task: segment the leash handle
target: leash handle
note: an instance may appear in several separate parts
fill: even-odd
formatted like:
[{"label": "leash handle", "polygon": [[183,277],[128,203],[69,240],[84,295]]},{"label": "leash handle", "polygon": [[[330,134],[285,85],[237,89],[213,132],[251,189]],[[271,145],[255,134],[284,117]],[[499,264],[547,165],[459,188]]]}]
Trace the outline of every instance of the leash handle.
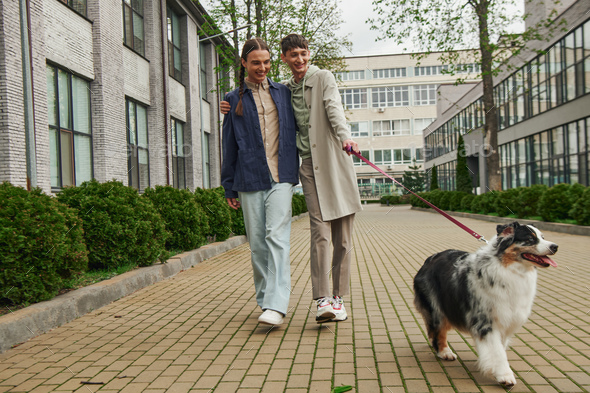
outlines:
[{"label": "leash handle", "polygon": [[480,235],[463,224],[445,212],[423,198],[418,195],[410,189],[406,187],[395,179],[386,173],[374,164],[368,160],[359,153],[354,151],[350,146],[347,146],[346,151],[353,154],[361,160],[372,167],[415,196],[424,202],[446,218],[478,240],[489,242],[481,235]]}]

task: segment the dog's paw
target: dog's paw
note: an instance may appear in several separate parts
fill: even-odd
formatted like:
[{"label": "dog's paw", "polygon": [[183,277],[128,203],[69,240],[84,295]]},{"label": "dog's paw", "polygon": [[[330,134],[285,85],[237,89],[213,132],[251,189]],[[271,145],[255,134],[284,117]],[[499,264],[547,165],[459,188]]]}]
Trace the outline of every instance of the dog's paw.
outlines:
[{"label": "dog's paw", "polygon": [[516,384],[516,380],[512,371],[509,371],[509,372],[501,374],[496,375],[495,377],[497,382],[500,384],[507,386],[513,386]]},{"label": "dog's paw", "polygon": [[457,359],[457,358],[456,354],[452,352],[449,348],[450,347],[446,347],[439,352],[437,354],[438,357],[444,360],[452,361]]}]

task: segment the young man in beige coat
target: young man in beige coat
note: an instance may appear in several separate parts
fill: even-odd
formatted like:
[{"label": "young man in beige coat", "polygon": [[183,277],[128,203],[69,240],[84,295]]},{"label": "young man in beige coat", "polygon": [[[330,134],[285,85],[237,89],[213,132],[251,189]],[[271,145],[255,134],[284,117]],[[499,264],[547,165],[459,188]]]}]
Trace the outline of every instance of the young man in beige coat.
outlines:
[{"label": "young man in beige coat", "polygon": [[[355,213],[362,210],[356,178],[351,159],[345,151],[350,148],[358,152],[358,144],[351,139],[336,81],[332,73],[309,64],[310,54],[307,41],[302,35],[290,34],[281,41],[281,58],[291,69],[293,76],[287,83],[292,92],[292,103],[298,127],[297,145],[302,161],[299,173],[310,217],[311,244],[310,248],[312,288],[313,298],[317,303],[316,321],[320,323],[346,320],[347,316],[342,297],[349,294],[350,268],[352,253],[352,233]],[[221,112],[225,114],[230,110],[229,103],[221,102]],[[333,253],[330,257],[330,239],[333,245]],[[330,291],[330,273],[332,277],[332,291]]]},{"label": "young man in beige coat", "polygon": [[[362,209],[356,179],[351,159],[344,150],[350,148],[358,152],[358,144],[352,140],[347,125],[339,91],[334,77],[331,72],[308,64],[310,57],[307,40],[302,35],[290,34],[281,41],[281,58],[291,69],[293,76],[287,83],[292,93],[292,103],[298,127],[297,145],[302,162],[299,173],[310,216],[311,244],[311,271],[313,299],[317,302],[316,322],[343,321],[348,317],[341,297],[349,294],[350,267],[352,254],[352,233],[355,213]],[[329,275],[332,275],[332,291],[330,291]],[[330,257],[330,239],[333,245],[333,253]]]}]

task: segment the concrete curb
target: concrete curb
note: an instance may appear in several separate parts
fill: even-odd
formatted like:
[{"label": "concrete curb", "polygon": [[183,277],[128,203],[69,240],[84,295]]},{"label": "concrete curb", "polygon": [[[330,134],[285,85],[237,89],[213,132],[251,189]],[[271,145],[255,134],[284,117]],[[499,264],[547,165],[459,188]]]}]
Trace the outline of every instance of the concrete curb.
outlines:
[{"label": "concrete curb", "polygon": [[[195,250],[185,252],[174,256],[165,263],[140,268],[92,285],[72,291],[47,301],[41,302],[0,317],[0,353],[5,352],[13,346],[56,328],[119,299],[129,295],[138,290],[173,276],[196,265],[202,261],[227,251],[247,242],[246,236],[235,236],[223,242],[212,243]],[[309,215],[304,213],[298,216],[292,217],[292,222]]]},{"label": "concrete curb", "polygon": [[218,242],[206,245],[198,249],[179,254],[169,259],[166,263],[140,268],[92,285],[69,292],[50,300],[34,304],[28,307],[0,317],[0,353],[4,352],[13,346],[58,327],[145,287],[174,276],[180,272],[198,264],[202,261],[227,251],[247,242],[246,236],[235,236],[223,242]]},{"label": "concrete curb", "polygon": [[[445,211],[448,215],[469,218],[485,221],[500,223],[508,223],[518,221],[520,224],[533,225],[540,230],[571,234],[575,235],[590,236],[590,226],[573,225],[569,224],[556,223],[524,219],[510,218],[468,213],[461,212]],[[437,212],[431,209],[414,207],[410,209],[438,214]]]}]

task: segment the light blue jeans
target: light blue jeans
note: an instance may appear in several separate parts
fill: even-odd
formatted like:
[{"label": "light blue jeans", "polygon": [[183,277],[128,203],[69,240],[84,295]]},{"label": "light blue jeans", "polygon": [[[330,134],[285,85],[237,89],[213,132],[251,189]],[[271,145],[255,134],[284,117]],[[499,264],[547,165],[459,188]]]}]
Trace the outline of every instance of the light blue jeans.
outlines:
[{"label": "light blue jeans", "polygon": [[270,309],[286,315],[288,308],[291,291],[290,268],[290,240],[293,185],[289,183],[277,183],[273,181],[271,189],[252,192],[239,192],[239,198],[243,212],[247,236],[250,244],[251,258],[257,303],[263,310]]}]

